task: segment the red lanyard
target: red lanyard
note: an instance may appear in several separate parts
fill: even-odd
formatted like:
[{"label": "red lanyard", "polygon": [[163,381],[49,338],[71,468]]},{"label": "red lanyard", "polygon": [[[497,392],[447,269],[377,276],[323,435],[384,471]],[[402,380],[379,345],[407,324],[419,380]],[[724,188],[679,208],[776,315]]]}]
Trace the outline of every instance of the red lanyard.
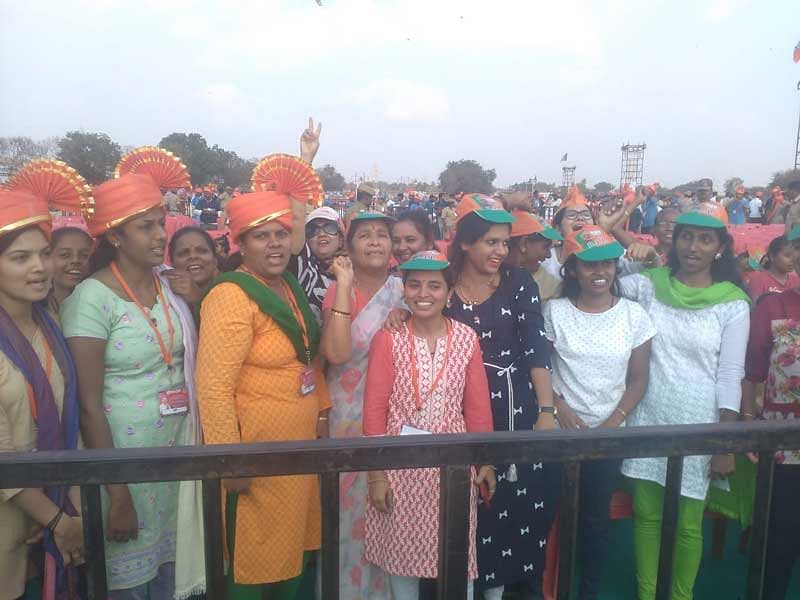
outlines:
[{"label": "red lanyard", "polygon": [[128,296],[136,305],[139,310],[145,317],[149,325],[153,331],[159,346],[162,357],[166,364],[170,367],[172,366],[175,331],[170,314],[170,308],[166,301],[162,288],[158,279],[153,272],[153,279],[155,288],[166,318],[169,340],[169,348],[167,349],[161,334],[156,326],[149,310],[144,307],[122,276],[115,262],[110,262],[110,269],[120,285]]},{"label": "red lanyard", "polygon": [[[407,322],[408,332],[408,339],[411,355],[411,366],[412,384],[415,395],[415,405],[418,411],[422,411],[422,400],[419,387],[415,343],[413,334],[412,321]],[[426,396],[431,397],[444,373],[448,364],[451,340],[451,324],[449,319],[446,319],[447,333],[445,352],[444,358],[441,366],[433,381],[430,390]],[[435,354],[432,358],[432,363],[435,363]]]}]

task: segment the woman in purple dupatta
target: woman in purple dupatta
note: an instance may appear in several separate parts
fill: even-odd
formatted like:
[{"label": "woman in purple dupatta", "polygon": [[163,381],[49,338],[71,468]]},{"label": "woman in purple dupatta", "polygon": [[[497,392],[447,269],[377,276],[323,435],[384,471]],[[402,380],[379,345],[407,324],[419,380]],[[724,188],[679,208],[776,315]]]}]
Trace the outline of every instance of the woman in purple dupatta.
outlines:
[{"label": "woman in purple dupatta", "polygon": [[[50,217],[46,200],[21,191],[0,190],[0,390],[0,452],[23,452],[76,449],[78,442],[78,415],[75,370],[60,329],[44,306],[50,288],[53,268],[50,252]],[[80,500],[77,488],[45,487],[46,488],[0,489],[0,600],[15,599],[24,595],[28,584],[38,578],[42,584],[42,599],[65,599],[77,597],[77,574],[74,565],[83,561],[82,521],[78,511]]]}]

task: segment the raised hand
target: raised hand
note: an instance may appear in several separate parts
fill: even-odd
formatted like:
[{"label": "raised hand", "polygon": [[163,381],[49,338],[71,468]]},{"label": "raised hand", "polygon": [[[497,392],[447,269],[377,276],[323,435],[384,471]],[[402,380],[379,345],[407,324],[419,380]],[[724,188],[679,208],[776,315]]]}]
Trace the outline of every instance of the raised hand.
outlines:
[{"label": "raised hand", "polygon": [[349,257],[345,256],[339,256],[334,259],[331,268],[332,273],[336,280],[338,286],[352,285],[354,275],[351,261]]},{"label": "raised hand", "polygon": [[322,124],[318,123],[315,129],[313,118],[309,117],[307,129],[302,132],[300,140],[300,148],[301,158],[310,164],[312,163],[318,151],[320,144],[320,137]]}]

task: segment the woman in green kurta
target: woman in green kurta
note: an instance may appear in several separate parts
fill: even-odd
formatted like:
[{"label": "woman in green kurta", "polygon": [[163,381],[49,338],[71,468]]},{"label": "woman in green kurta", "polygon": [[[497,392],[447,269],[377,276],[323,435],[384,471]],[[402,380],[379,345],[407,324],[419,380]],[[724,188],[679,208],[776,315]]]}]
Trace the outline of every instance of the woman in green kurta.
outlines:
[{"label": "woman in green kurta", "polygon": [[[100,242],[92,258],[92,275],[78,286],[61,307],[62,326],[78,370],[82,433],[88,448],[128,448],[181,446],[195,441],[199,426],[193,390],[194,326],[187,306],[171,293],[161,265],[166,243],[165,216],[158,187],[146,178],[139,180],[130,175],[95,187],[95,219],[88,222]],[[125,485],[109,485],[104,487],[103,506],[106,541],[106,565],[110,600],[171,600],[186,597],[204,588],[202,558],[201,538],[184,547],[185,534],[200,529],[199,519],[192,519],[192,504],[179,481]],[[190,558],[187,572],[185,558]]]}]

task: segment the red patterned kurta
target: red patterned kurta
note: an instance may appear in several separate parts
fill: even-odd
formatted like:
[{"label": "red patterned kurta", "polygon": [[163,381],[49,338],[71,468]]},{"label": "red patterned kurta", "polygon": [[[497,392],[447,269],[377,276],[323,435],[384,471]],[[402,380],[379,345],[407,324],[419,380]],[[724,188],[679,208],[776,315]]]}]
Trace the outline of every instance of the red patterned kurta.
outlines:
[{"label": "red patterned kurta", "polygon": [[[477,336],[471,328],[451,320],[452,329],[449,354],[445,337],[439,338],[432,356],[425,339],[413,336],[422,409],[417,410],[412,377],[411,347],[407,328],[400,332],[378,331],[371,346],[364,402],[364,435],[399,435],[405,424],[434,434],[493,431],[488,385]],[[439,513],[439,470],[431,468],[391,471],[386,472],[394,497],[394,508],[389,514],[379,513],[370,505],[366,512],[365,557],[391,574],[413,577],[437,578]],[[469,579],[477,577],[475,545],[477,495],[473,485],[470,498]],[[431,395],[431,387],[447,356],[446,368]]]}]

